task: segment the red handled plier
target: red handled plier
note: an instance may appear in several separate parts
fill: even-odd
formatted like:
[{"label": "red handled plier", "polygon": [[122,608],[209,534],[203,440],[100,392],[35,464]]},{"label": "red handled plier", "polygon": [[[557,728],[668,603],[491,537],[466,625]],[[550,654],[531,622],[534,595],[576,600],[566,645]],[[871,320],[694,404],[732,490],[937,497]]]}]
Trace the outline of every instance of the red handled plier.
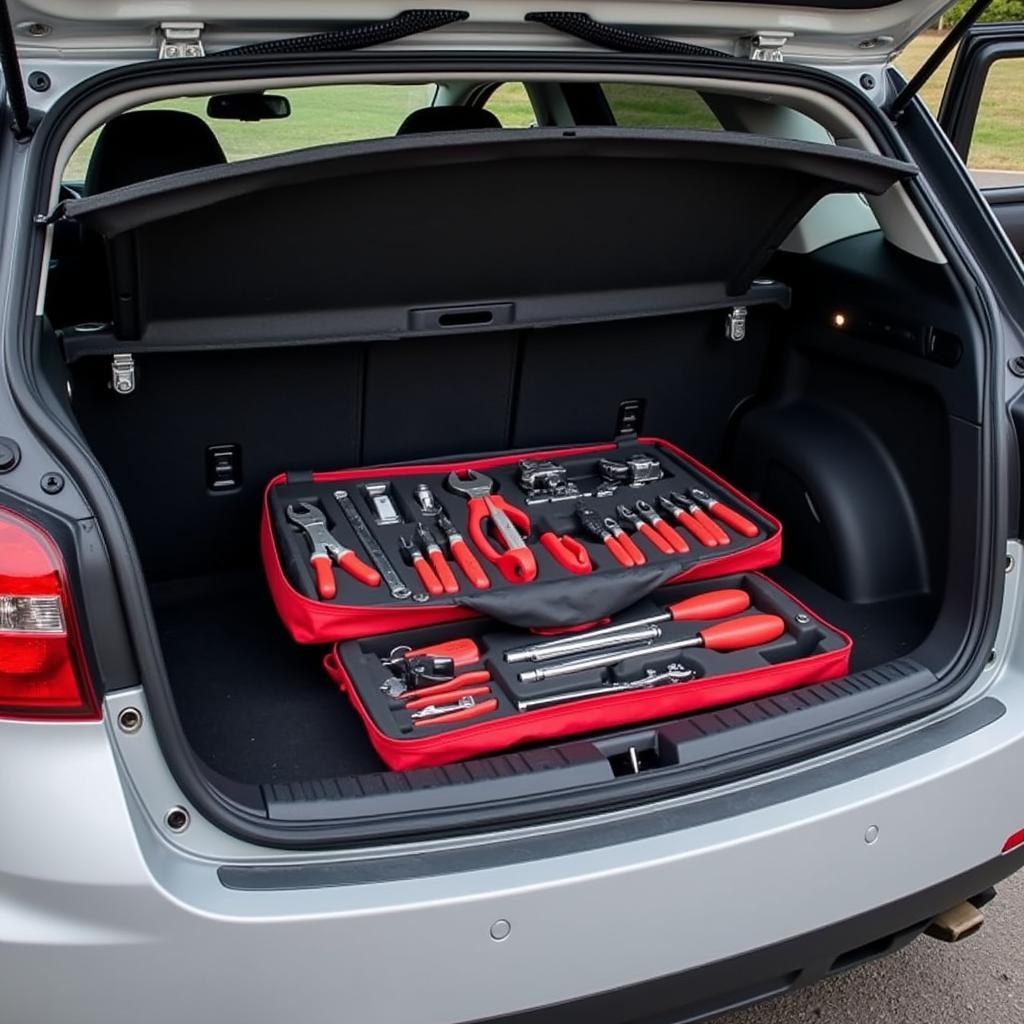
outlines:
[{"label": "red handled plier", "polygon": [[693,500],[709,514],[732,528],[745,537],[752,538],[758,536],[759,530],[755,524],[740,513],[712,497],[708,492],[698,488],[691,488],[689,493]]},{"label": "red handled plier", "polygon": [[454,703],[437,705],[431,704],[412,712],[411,718],[413,727],[418,728],[434,725],[446,725],[475,718],[495,711],[498,707],[498,701],[493,698],[481,701],[473,696],[464,696]]},{"label": "red handled plier", "polygon": [[618,506],[616,510],[618,516],[636,531],[640,533],[659,551],[664,554],[672,554],[675,550],[672,545],[634,510],[623,504]]},{"label": "red handled plier", "polygon": [[322,600],[331,600],[336,596],[337,590],[331,563],[336,562],[344,571],[363,584],[374,587],[381,583],[381,576],[376,570],[362,561],[355,552],[341,544],[327,529],[326,515],[307,502],[297,502],[286,507],[287,519],[306,532],[312,548],[310,559],[316,577],[317,591]]},{"label": "red handled plier", "polygon": [[[536,559],[523,538],[530,534],[531,522],[527,514],[509,503],[501,496],[494,493],[495,485],[492,479],[474,470],[452,471],[447,480],[448,489],[468,500],[469,535],[480,552],[490,561],[494,563],[505,578],[511,583],[527,583],[535,579],[538,571]],[[490,542],[485,529],[489,527],[495,533],[504,550],[499,550]]]},{"label": "red handled plier", "polygon": [[[673,518],[705,547],[714,547],[722,543],[718,534],[725,535],[725,544],[729,543],[729,538],[717,525],[712,523],[705,513],[694,503],[687,498],[677,502],[677,492],[673,492],[671,496],[659,496],[658,501],[662,509]],[[694,510],[700,514],[694,515]]]},{"label": "red handled plier", "polygon": [[488,670],[478,670],[472,672],[464,673],[444,682],[408,690],[398,698],[404,700],[417,701],[423,698],[433,698],[439,695],[449,695],[464,690],[468,690],[480,685],[489,683],[491,678]]},{"label": "red handled plier", "polygon": [[636,510],[643,519],[667,542],[676,553],[685,553],[689,551],[689,545],[681,536],[657,511],[649,502],[641,500],[636,503]]}]

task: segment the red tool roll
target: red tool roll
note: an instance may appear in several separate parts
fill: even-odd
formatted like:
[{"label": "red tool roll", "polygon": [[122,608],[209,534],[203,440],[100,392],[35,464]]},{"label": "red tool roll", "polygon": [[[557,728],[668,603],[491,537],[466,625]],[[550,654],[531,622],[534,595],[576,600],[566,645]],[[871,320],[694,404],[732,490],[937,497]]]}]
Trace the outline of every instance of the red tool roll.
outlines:
[{"label": "red tool roll", "polygon": [[[376,751],[392,769],[403,770],[446,764],[521,746],[626,726],[753,699],[846,674],[853,642],[846,634],[822,620],[797,599],[760,573],[746,573],[701,583],[677,585],[659,590],[613,620],[613,625],[657,622],[662,634],[646,643],[629,641],[596,653],[612,664],[538,682],[519,679],[539,665],[562,666],[571,656],[559,655],[543,662],[507,660],[535,644],[552,640],[481,620],[336,644],[325,660],[325,667],[361,717]],[[392,674],[384,663],[393,649],[411,645],[428,651],[455,637],[473,637],[480,659],[471,667],[462,662],[453,681],[396,693],[383,691],[381,682]],[[617,681],[632,681],[672,665],[693,678],[622,692],[614,690]],[[688,643],[694,637],[708,637],[708,643],[655,654],[658,645]],[[521,702],[565,701],[520,711]],[[593,696],[572,697],[589,688],[599,691]],[[563,639],[587,635],[566,633]],[[426,709],[426,717],[412,717]]]},{"label": "red tool roll", "polygon": [[[266,488],[261,529],[261,551],[271,594],[282,620],[298,643],[319,643],[467,619],[482,615],[527,628],[565,628],[612,614],[666,583],[770,566],[780,560],[781,524],[733,487],[670,442],[650,438],[622,443],[582,446],[445,463],[279,475]],[[310,539],[286,512],[304,503],[323,514],[330,536],[380,572],[337,500],[339,490],[355,508],[412,596],[396,598],[386,579],[373,587],[332,562],[323,564],[335,591],[314,575]],[[707,547],[682,524],[662,518],[655,531],[636,509],[657,509],[659,497],[694,490],[711,503],[716,527],[728,533],[730,543]],[[570,501],[540,499],[523,489],[520,465],[524,460],[563,467],[581,496]],[[472,480],[480,473],[493,487],[490,508],[455,489],[452,474]],[[661,477],[611,484],[600,476],[600,463],[612,463],[628,474],[660,465]],[[425,513],[420,503],[424,489],[442,506],[457,541],[447,548],[436,510]],[[513,556],[537,569],[515,575],[506,569]],[[509,523],[524,539],[525,547],[508,550]],[[471,539],[490,527],[485,546]],[[449,573],[438,579],[439,559],[445,560]]]}]

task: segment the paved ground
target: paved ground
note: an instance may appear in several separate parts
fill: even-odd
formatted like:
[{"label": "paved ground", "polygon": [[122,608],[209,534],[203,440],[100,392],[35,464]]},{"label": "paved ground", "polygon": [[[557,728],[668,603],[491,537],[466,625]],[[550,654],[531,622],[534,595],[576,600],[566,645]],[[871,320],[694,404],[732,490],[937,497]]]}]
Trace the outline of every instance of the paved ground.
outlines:
[{"label": "paved ground", "polygon": [[821,984],[720,1019],[725,1024],[797,1024],[820,1021],[824,1024],[1019,1024],[1024,1020],[1024,958],[1021,954],[1020,933],[1024,918],[1024,871],[998,886],[999,896],[985,908],[986,923],[978,934],[958,945],[946,945],[923,936],[897,954]]}]

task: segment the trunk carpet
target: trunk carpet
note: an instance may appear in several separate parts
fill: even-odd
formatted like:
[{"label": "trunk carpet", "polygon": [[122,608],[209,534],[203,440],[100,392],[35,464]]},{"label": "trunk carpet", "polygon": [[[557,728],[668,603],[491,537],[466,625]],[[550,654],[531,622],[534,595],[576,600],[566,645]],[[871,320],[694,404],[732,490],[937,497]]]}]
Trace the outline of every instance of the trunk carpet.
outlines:
[{"label": "trunk carpet", "polygon": [[[186,736],[201,760],[226,777],[248,783],[287,782],[387,770],[371,747],[359,719],[319,665],[324,648],[295,645],[278,620],[261,573],[245,572],[154,584],[151,594],[165,660]],[[874,605],[850,605],[782,565],[768,574],[825,618],[852,635],[854,642],[852,665],[854,671],[903,655],[918,645],[935,619],[934,603],[927,597],[902,598]]]}]

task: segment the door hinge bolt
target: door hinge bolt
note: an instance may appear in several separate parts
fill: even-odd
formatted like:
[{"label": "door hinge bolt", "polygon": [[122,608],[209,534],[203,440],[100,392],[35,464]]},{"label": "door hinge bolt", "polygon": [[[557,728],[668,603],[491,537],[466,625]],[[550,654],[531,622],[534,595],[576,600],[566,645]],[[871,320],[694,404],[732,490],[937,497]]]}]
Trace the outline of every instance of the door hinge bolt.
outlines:
[{"label": "door hinge bolt", "polygon": [[726,320],[725,333],[727,338],[733,341],[743,341],[746,335],[747,317],[748,311],[746,306],[735,306],[728,314]]},{"label": "door hinge bolt", "polygon": [[114,353],[112,359],[112,387],[116,394],[127,395],[134,391],[136,384],[134,359],[131,353]]}]

